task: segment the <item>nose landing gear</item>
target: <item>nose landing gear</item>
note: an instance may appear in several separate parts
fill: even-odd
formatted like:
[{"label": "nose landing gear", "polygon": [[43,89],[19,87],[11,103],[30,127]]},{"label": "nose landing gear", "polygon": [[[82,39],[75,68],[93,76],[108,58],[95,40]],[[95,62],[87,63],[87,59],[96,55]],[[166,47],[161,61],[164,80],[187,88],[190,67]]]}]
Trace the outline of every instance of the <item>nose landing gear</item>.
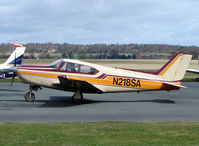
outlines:
[{"label": "nose landing gear", "polygon": [[26,102],[34,102],[35,100],[35,94],[31,92],[27,92],[24,97]]},{"label": "nose landing gear", "polygon": [[29,90],[30,88],[30,92],[27,92],[24,97],[26,102],[34,102],[35,100],[35,94],[31,92],[34,90],[34,91],[38,91],[39,87],[41,90],[41,87],[39,86],[30,85]]}]

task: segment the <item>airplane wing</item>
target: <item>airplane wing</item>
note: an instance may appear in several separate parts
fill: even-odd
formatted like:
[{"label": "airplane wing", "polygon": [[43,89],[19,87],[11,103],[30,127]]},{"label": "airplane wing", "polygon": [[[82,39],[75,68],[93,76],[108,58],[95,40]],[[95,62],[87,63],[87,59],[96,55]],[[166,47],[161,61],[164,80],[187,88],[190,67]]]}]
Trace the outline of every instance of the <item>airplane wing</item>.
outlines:
[{"label": "airplane wing", "polygon": [[185,86],[183,86],[179,84],[177,84],[170,82],[164,82],[164,84],[172,86],[179,88],[188,88]]},{"label": "airplane wing", "polygon": [[[199,74],[199,69],[188,69],[185,71],[197,74]],[[199,64],[199,54],[198,56],[198,66]]]},{"label": "airplane wing", "polygon": [[65,76],[61,75],[62,76],[58,76],[60,83],[59,85],[57,83],[57,86],[60,86],[63,88],[65,88],[67,90],[71,91],[75,91],[76,87],[77,88],[81,89],[82,92],[87,93],[102,93],[102,91],[90,83],[86,81],[82,80],[80,80],[76,77],[69,76]]},{"label": "airplane wing", "polygon": [[199,69],[188,69],[185,71],[189,72],[199,74]]}]

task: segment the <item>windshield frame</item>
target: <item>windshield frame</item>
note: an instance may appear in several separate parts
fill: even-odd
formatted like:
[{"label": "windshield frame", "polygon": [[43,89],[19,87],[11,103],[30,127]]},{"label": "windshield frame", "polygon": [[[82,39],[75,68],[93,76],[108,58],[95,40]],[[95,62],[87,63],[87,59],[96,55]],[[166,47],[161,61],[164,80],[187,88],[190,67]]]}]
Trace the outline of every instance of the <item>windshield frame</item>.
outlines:
[{"label": "windshield frame", "polygon": [[58,68],[63,61],[65,59],[60,59],[58,60],[57,60],[51,63],[49,66],[55,69],[59,69]]}]

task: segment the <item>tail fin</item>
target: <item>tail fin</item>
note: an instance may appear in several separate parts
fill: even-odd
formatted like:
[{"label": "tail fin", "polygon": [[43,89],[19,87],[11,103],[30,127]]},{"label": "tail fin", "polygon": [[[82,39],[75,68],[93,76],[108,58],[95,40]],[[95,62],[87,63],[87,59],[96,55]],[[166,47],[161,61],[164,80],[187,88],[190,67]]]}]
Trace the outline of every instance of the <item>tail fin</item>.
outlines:
[{"label": "tail fin", "polygon": [[183,78],[185,74],[187,68],[191,60],[192,56],[191,54],[185,53],[183,51],[178,53],[175,56],[169,60],[157,73],[163,80],[170,81],[181,81]]},{"label": "tail fin", "polygon": [[12,64],[17,63],[15,64],[20,65],[22,63],[23,55],[24,57],[25,47],[21,46],[23,45],[14,44],[14,46],[18,46],[16,48],[10,56],[3,64],[4,66],[5,64],[5,66],[9,64]]}]

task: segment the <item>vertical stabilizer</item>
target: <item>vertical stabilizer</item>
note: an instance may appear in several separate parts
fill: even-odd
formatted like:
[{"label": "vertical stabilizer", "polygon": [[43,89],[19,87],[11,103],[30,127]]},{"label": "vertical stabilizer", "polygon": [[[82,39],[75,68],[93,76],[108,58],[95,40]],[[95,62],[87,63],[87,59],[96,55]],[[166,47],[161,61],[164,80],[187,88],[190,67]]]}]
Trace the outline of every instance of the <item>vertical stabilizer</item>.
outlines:
[{"label": "vertical stabilizer", "polygon": [[182,80],[185,74],[186,70],[187,69],[192,57],[192,55],[187,53],[181,52],[178,53],[165,64],[158,72],[158,74],[163,80],[168,81],[178,81]]},{"label": "vertical stabilizer", "polygon": [[3,64],[5,66],[9,64],[15,64],[16,62],[16,65],[20,65],[22,62],[23,57],[24,55],[25,49],[26,48],[21,45],[19,46],[18,44],[13,46],[17,46],[15,50],[13,52],[9,57]]}]

